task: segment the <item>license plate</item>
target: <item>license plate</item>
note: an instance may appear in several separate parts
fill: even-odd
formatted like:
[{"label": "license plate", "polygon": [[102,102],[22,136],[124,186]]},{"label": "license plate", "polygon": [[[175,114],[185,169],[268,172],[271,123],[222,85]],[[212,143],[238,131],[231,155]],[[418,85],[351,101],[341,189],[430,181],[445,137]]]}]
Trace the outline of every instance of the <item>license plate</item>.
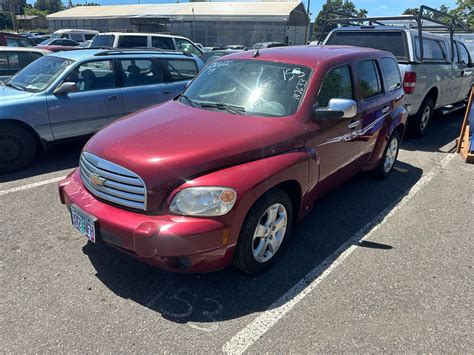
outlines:
[{"label": "license plate", "polygon": [[71,217],[72,223],[77,230],[87,237],[90,241],[94,243],[96,242],[95,220],[96,219],[86,214],[75,206],[71,206]]}]

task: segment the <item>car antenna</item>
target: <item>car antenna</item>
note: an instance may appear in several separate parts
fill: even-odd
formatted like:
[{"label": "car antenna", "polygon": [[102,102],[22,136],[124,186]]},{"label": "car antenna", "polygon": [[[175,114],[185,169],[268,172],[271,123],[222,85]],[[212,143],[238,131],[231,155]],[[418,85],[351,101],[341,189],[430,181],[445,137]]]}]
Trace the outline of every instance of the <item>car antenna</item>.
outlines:
[{"label": "car antenna", "polygon": [[254,51],[253,57],[255,58],[259,56],[260,55],[259,51],[261,48],[262,47],[264,38],[272,31],[274,25],[277,20],[277,18],[275,18],[271,25],[269,30],[263,36],[259,46],[255,52]]},{"label": "car antenna", "polygon": [[259,56],[260,54],[259,55],[259,50],[260,50],[263,44],[263,42],[260,42],[259,46],[255,52],[254,51],[253,57],[255,58]]}]

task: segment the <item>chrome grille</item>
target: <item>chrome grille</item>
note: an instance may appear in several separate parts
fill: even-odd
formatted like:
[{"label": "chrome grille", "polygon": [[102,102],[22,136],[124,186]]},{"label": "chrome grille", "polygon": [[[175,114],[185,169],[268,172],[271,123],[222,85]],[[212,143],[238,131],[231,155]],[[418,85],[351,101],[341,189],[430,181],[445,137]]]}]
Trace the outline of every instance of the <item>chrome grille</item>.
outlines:
[{"label": "chrome grille", "polygon": [[82,152],[80,160],[80,173],[82,182],[91,194],[103,200],[127,207],[144,210],[146,209],[146,188],[142,179],[135,173],[118,165],[87,152]]}]

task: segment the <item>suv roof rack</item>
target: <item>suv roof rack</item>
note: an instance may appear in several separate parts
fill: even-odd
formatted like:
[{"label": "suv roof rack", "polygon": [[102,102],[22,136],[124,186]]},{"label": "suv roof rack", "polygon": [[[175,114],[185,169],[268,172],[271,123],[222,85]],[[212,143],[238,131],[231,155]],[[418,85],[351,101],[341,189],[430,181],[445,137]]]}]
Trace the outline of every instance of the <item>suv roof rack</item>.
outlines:
[{"label": "suv roof rack", "polygon": [[468,33],[472,32],[466,24],[455,16],[443,12],[425,5],[421,5],[418,14],[414,15],[389,16],[375,17],[365,17],[365,18],[353,16],[338,12],[326,12],[326,16],[323,20],[323,25],[321,30],[319,31],[318,42],[322,43],[323,35],[328,24],[333,24],[345,26],[363,26],[366,22],[370,28],[375,28],[374,24],[387,27],[394,26],[399,26],[399,24],[384,23],[384,21],[399,21],[401,26],[405,26],[409,29],[417,29],[418,33],[419,44],[421,61],[423,61],[424,55],[422,42],[423,34],[423,30],[428,30],[437,33],[449,33],[451,42],[451,58],[454,58],[454,38],[453,36],[455,32]]},{"label": "suv roof rack", "polygon": [[120,55],[135,54],[148,54],[152,53],[168,55],[177,55],[181,54],[189,57],[193,57],[191,52],[185,50],[179,51],[181,50],[170,50],[155,48],[145,48],[141,47],[133,48],[123,48],[101,47],[90,47],[84,49],[103,49],[103,51],[95,53],[94,56]]}]

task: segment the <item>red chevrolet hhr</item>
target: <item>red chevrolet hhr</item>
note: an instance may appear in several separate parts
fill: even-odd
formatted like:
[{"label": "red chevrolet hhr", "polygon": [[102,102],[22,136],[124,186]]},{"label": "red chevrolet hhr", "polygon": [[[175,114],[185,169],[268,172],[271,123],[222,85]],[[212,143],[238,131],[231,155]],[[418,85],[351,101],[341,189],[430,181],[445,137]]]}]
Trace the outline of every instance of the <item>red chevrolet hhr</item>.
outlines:
[{"label": "red chevrolet hhr", "polygon": [[360,171],[372,170],[379,177],[388,177],[396,161],[407,118],[399,69],[392,54],[372,49],[336,46],[301,46],[242,52],[227,56],[208,65],[180,96],[169,102],[133,114],[101,130],[85,146],[80,159],[80,166],[59,183],[60,199],[69,209],[73,225],[92,242],[103,242],[148,263],[173,271],[202,272],[218,269],[230,264],[247,273],[258,273],[274,263],[290,236],[292,226],[310,210],[315,200]]}]

